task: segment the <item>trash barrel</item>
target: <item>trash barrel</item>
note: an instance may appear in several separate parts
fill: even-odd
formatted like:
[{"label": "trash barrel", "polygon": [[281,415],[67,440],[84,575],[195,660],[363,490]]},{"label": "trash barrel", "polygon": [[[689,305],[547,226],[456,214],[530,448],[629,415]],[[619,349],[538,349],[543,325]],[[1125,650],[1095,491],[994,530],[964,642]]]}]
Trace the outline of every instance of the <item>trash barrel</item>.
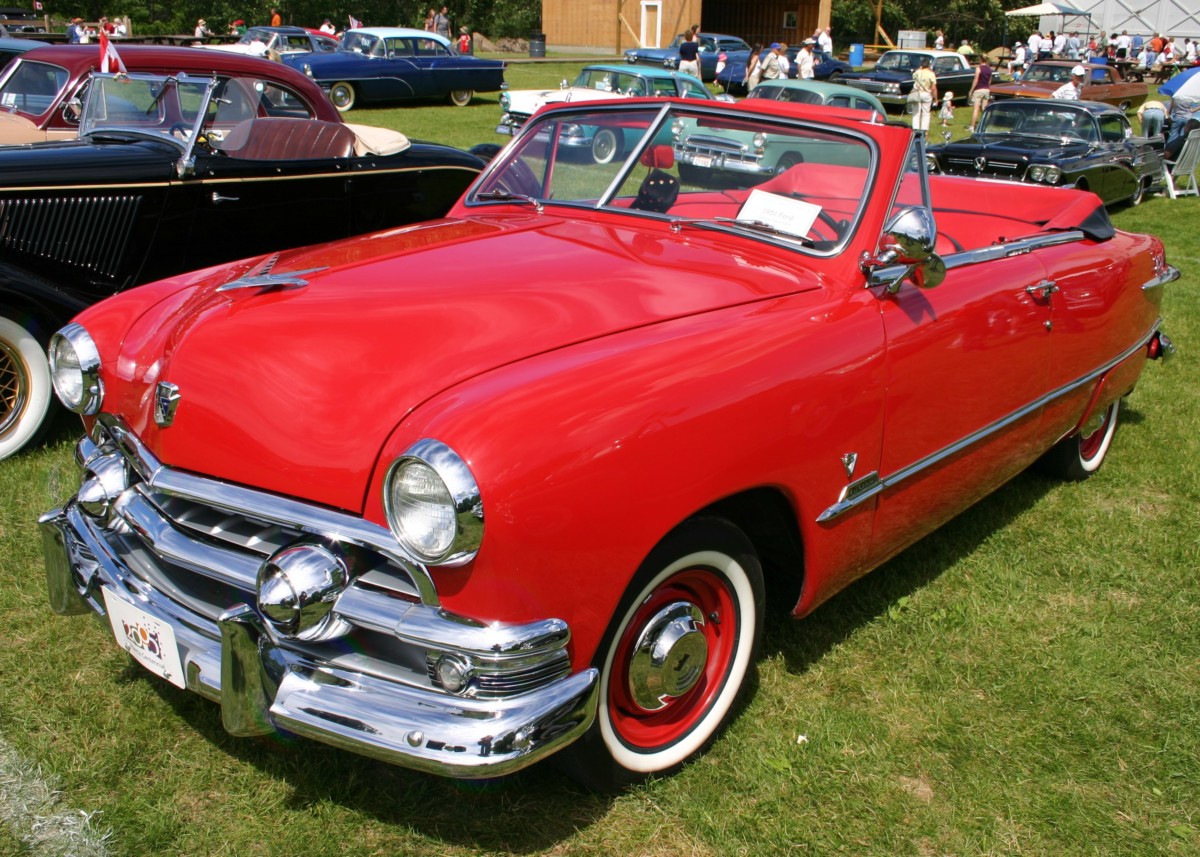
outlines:
[{"label": "trash barrel", "polygon": [[862,66],[864,62],[864,44],[851,44],[849,52],[849,64],[853,67],[857,68]]},{"label": "trash barrel", "polygon": [[544,33],[536,32],[530,34],[529,45],[529,56],[532,58],[541,58],[545,57],[546,49],[546,37]]}]

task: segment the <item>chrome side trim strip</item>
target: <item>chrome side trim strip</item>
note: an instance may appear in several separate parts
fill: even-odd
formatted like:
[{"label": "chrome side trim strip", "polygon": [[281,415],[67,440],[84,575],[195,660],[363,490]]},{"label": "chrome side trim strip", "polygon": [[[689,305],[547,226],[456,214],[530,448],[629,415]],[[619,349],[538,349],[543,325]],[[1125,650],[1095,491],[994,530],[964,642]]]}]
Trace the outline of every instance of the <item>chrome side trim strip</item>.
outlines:
[{"label": "chrome side trim strip", "polygon": [[[1081,377],[1045,394],[1032,402],[943,448],[885,477],[878,478],[877,484],[861,489],[851,497],[847,492],[852,486],[843,489],[842,498],[822,512],[815,521],[824,523],[837,517],[864,501],[935,465],[1028,416],[1052,401],[1097,379],[1144,347],[1161,323],[1161,317],[1136,343],[1100,367]],[[851,485],[862,483],[871,478],[872,474]]]},{"label": "chrome side trim strip", "polygon": [[1142,291],[1148,291],[1156,288],[1160,288],[1168,284],[1181,278],[1181,272],[1173,266],[1168,265],[1166,271],[1143,284]]},{"label": "chrome side trim strip", "polygon": [[354,544],[377,552],[403,568],[417,587],[422,603],[432,607],[440,606],[439,597],[428,569],[407,555],[388,529],[355,516],[215,480],[179,472],[163,465],[116,416],[101,413],[98,418],[133,461],[143,479],[156,490],[186,499],[211,505],[228,512],[246,514],[258,520],[296,529],[311,535]]}]

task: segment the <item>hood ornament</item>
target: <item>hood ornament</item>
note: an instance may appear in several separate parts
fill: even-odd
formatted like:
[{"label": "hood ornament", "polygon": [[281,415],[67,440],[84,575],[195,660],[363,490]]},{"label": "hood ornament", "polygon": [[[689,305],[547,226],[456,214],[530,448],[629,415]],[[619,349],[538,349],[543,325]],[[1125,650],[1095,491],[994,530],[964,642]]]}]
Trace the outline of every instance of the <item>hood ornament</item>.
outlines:
[{"label": "hood ornament", "polygon": [[987,165],[987,160],[985,156],[977,156],[974,160],[974,165],[977,172],[983,172]]},{"label": "hood ornament", "polygon": [[297,288],[307,286],[309,282],[302,276],[327,270],[327,266],[277,274],[271,273],[245,276],[219,286],[216,292],[225,292],[239,289],[252,288],[263,290],[270,290],[288,288]]},{"label": "hood ornament", "polygon": [[178,386],[168,382],[160,381],[157,385],[154,396],[153,413],[155,424],[163,428],[171,426],[181,397]]}]

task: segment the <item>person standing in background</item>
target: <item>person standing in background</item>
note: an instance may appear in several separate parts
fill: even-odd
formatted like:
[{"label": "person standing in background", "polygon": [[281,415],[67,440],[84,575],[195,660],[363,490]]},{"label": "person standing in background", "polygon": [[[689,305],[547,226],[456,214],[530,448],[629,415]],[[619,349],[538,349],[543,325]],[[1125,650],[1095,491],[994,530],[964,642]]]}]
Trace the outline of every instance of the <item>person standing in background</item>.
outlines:
[{"label": "person standing in background", "polygon": [[815,76],[815,65],[813,53],[813,48],[814,44],[812,39],[806,39],[803,43],[799,52],[796,57],[797,71],[796,77],[801,80],[812,80]]},{"label": "person standing in background", "polygon": [[928,132],[929,128],[932,103],[937,100],[937,79],[930,67],[930,59],[927,55],[921,58],[921,65],[913,74],[913,86],[912,93],[916,96],[914,105],[913,122],[913,130]]},{"label": "person standing in background", "polygon": [[450,37],[450,20],[447,6],[443,6],[435,18],[434,25],[434,31],[449,41]]},{"label": "person standing in background", "polygon": [[282,18],[280,12],[275,6],[271,8],[270,26],[274,27],[278,27],[282,25]]},{"label": "person standing in background", "polygon": [[968,129],[968,133],[974,133],[980,114],[987,105],[990,98],[990,83],[993,72],[986,55],[982,55],[980,62],[976,69],[970,92],[970,100],[972,107],[972,115]]},{"label": "person standing in background", "polygon": [[699,43],[694,32],[690,30],[684,34],[683,41],[679,44],[678,55],[678,68],[680,72],[700,78],[699,49]]}]

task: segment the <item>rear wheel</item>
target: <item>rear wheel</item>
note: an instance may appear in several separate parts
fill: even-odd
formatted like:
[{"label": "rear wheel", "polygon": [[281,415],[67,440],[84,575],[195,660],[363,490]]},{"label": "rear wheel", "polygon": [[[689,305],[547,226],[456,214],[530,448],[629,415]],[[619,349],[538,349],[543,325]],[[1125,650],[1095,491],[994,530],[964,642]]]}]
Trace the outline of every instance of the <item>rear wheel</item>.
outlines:
[{"label": "rear wheel", "polygon": [[1137,185],[1134,193],[1127,202],[1131,206],[1139,206],[1144,199],[1147,187],[1148,179],[1138,179]]},{"label": "rear wheel", "polygon": [[1038,461],[1037,468],[1046,475],[1068,481],[1081,481],[1087,479],[1101,467],[1105,459],[1117,427],[1121,399],[1117,399],[1099,415],[1098,420],[1090,422],[1079,432],[1061,440]]},{"label": "rear wheel", "polygon": [[356,101],[356,92],[353,85],[347,82],[339,82],[332,85],[329,94],[330,100],[340,112],[346,112],[353,108]]},{"label": "rear wheel", "polygon": [[36,439],[47,425],[52,396],[49,367],[45,351],[35,337],[21,325],[6,318],[0,317],[0,459],[9,457]]},{"label": "rear wheel", "polygon": [[463,107],[468,105],[471,101],[473,97],[473,90],[467,89],[462,90],[453,90],[448,95],[448,100],[451,105],[458,107]]},{"label": "rear wheel", "polygon": [[704,749],[726,722],[750,674],[761,637],[761,619],[765,606],[761,567],[751,544],[742,532],[723,518],[689,520],[666,537],[648,556],[631,583],[597,652],[596,665],[601,671],[599,712],[588,734],[563,752],[571,773],[593,789],[611,790],[654,774],[670,772]]}]

